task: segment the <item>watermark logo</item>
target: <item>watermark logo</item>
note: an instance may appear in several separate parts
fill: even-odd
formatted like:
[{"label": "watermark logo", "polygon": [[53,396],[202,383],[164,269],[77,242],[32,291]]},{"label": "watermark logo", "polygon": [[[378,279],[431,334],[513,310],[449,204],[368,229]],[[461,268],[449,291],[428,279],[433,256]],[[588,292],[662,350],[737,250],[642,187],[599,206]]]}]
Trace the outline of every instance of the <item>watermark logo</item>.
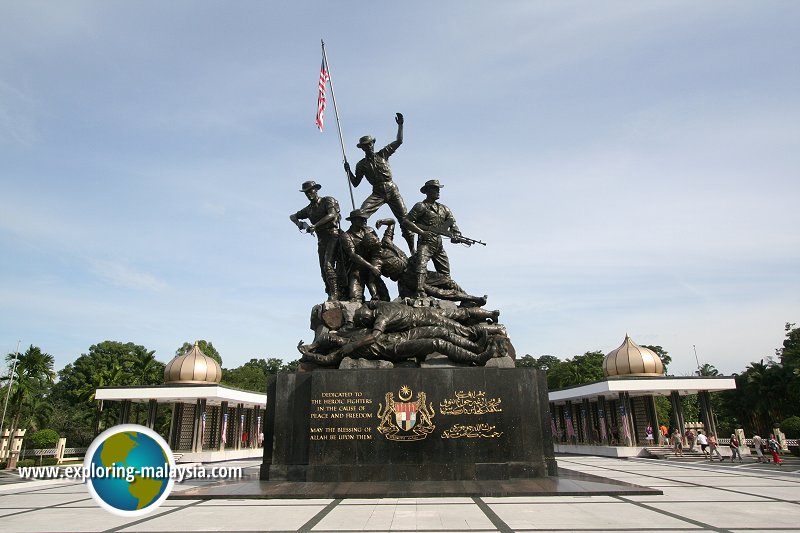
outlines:
[{"label": "watermark logo", "polygon": [[174,480],[175,463],[171,450],[162,437],[149,428],[134,424],[124,424],[110,428],[99,435],[91,444],[86,453],[83,467],[89,492],[98,504],[111,513],[126,517],[136,517],[150,513],[160,506],[170,493]]}]

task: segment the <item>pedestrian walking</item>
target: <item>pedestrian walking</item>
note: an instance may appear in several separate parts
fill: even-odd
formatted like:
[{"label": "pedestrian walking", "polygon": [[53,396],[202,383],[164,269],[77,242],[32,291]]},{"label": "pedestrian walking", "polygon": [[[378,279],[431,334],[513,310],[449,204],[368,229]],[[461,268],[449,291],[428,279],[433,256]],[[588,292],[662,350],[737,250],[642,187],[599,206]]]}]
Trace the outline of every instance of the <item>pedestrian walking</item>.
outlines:
[{"label": "pedestrian walking", "polygon": [[654,440],[653,429],[651,424],[648,424],[646,428],[646,440],[648,444],[648,446],[652,446],[654,444]]},{"label": "pedestrian walking", "polygon": [[659,428],[660,435],[660,444],[667,445],[668,445],[669,441],[668,436],[669,438],[669,434],[668,429],[665,425],[662,424]]},{"label": "pedestrian walking", "polygon": [[718,446],[718,442],[716,437],[714,434],[710,434],[708,438],[709,452],[709,460],[713,462],[713,454],[716,454],[721,463],[724,459],[719,451]]},{"label": "pedestrian walking", "polygon": [[732,455],[731,456],[731,462],[738,457],[739,462],[743,462],[742,456],[739,449],[739,442],[735,434],[731,434],[730,439],[729,446],[731,450]]},{"label": "pedestrian walking", "polygon": [[671,438],[671,442],[675,453],[679,456],[683,456],[683,452],[682,437],[677,427],[672,434]]},{"label": "pedestrian walking", "polygon": [[688,449],[692,452],[694,451],[694,446],[696,438],[694,431],[690,428],[687,428],[684,435],[686,439]]},{"label": "pedestrian walking", "polygon": [[765,462],[765,460],[762,449],[763,444],[763,440],[758,434],[754,435],[752,440],[757,457],[757,462],[761,463]]},{"label": "pedestrian walking", "polygon": [[710,459],[710,454],[708,451],[708,440],[706,436],[698,429],[696,440],[699,445],[704,456],[708,454]]},{"label": "pedestrian walking", "polygon": [[776,439],[774,434],[770,434],[770,437],[767,443],[767,447],[771,454],[775,463],[780,466],[783,463],[779,455],[780,445]]}]

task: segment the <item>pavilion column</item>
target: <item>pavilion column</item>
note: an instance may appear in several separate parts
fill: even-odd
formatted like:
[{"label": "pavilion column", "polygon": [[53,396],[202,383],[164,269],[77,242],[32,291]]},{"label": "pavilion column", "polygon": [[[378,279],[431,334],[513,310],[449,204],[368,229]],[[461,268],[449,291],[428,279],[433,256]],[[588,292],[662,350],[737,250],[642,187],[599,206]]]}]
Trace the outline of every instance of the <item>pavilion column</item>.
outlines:
[{"label": "pavilion column", "polygon": [[182,417],[182,402],[177,402],[173,404],[168,445],[172,450],[176,450],[179,441],[180,425]]},{"label": "pavilion column", "polygon": [[196,400],[193,424],[192,429],[192,452],[201,452],[203,448],[204,428],[203,419],[205,414],[206,404],[205,398]]},{"label": "pavilion column", "polygon": [[242,404],[237,404],[235,411],[234,420],[235,425],[234,432],[235,449],[237,450],[241,449],[242,426],[241,419],[243,415],[243,411]]},{"label": "pavilion column", "polygon": [[717,430],[714,419],[712,407],[711,408],[710,393],[707,391],[698,391],[698,397],[701,417],[707,434],[717,435]]},{"label": "pavilion column", "polygon": [[659,423],[656,405],[655,396],[650,394],[647,399],[647,404],[649,415],[649,421],[653,430],[654,443],[660,446],[660,436]]},{"label": "pavilion column", "polygon": [[[672,391],[670,395],[670,399],[673,411],[673,421],[681,436],[682,443],[685,439],[683,435],[685,430],[684,429],[685,424],[682,403],[678,391]],[[671,430],[668,438],[671,438]]]},{"label": "pavilion column", "polygon": [[261,409],[257,404],[254,408],[255,439],[256,447],[261,447],[262,443],[262,440],[260,436],[263,432],[262,419],[263,419]]},{"label": "pavilion column", "polygon": [[157,400],[151,398],[148,403],[148,410],[147,414],[146,427],[153,429],[155,425],[157,417],[158,407]]},{"label": "pavilion column", "polygon": [[219,411],[218,424],[217,431],[219,436],[218,447],[219,451],[223,451],[225,449],[227,436],[226,438],[225,434],[227,430],[226,426],[225,421],[228,417],[228,401],[222,401],[220,407]]},{"label": "pavilion column", "polygon": [[608,429],[606,406],[605,397],[601,395],[597,399],[598,423],[600,434],[600,438],[601,444],[610,444],[610,441]]},{"label": "pavilion column", "polygon": [[625,446],[633,446],[634,444],[633,435],[634,429],[631,418],[630,407],[630,403],[628,400],[627,392],[619,392],[619,429],[621,444]]},{"label": "pavilion column", "polygon": [[118,424],[128,424],[130,415],[131,400],[122,400],[120,409],[119,420]]},{"label": "pavilion column", "polygon": [[588,398],[583,398],[580,409],[581,419],[583,430],[583,442],[590,445],[593,441],[593,435],[592,428],[593,426],[591,418]]}]

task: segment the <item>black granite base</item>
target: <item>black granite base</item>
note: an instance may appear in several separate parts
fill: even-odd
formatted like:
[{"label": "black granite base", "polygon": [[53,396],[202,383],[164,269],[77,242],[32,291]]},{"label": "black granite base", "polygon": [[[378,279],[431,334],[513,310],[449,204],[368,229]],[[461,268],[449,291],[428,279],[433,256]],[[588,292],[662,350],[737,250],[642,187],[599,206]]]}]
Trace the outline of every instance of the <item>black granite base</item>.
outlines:
[{"label": "black granite base", "polygon": [[545,373],[525,368],[502,369],[474,367],[466,368],[346,370],[320,371],[304,374],[280,374],[268,390],[262,480],[312,482],[362,482],[499,480],[553,476],[557,473],[550,431]]}]

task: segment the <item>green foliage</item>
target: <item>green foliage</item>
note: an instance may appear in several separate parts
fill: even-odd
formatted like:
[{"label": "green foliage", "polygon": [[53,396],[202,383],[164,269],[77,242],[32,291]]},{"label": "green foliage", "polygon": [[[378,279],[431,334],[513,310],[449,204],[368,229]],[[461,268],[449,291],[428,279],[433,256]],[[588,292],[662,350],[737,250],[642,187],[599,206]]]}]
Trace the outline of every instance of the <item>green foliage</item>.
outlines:
[{"label": "green foliage", "polygon": [[54,448],[60,438],[59,433],[52,429],[43,429],[31,434],[29,438],[25,437],[29,442],[29,446],[35,449],[41,449]]},{"label": "green foliage", "polygon": [[278,372],[290,372],[295,371],[299,361],[294,361],[286,365],[281,359],[277,358],[259,359],[254,358],[241,366],[233,369],[223,369],[222,384],[242,389],[264,393],[268,383]]},{"label": "green foliage", "polygon": [[33,459],[21,459],[23,460],[19,460],[17,464],[17,468],[20,468],[31,467],[35,466],[35,460]]},{"label": "green foliage", "polygon": [[653,351],[658,355],[661,360],[664,367],[665,375],[667,372],[668,366],[671,362],[672,358],[669,356],[667,351],[660,346],[650,345],[642,345],[642,347],[647,348]]},{"label": "green foliage", "polygon": [[547,377],[548,387],[551,390],[590,383],[602,380],[604,376],[602,368],[603,362],[605,355],[600,351],[594,351],[579,355],[554,365],[548,369]]},{"label": "green foliage", "polygon": [[[222,358],[218,351],[214,348],[213,343],[202,340],[197,340],[196,342],[200,350],[206,355],[215,360],[218,364],[222,365]],[[177,356],[184,354],[193,348],[194,344],[187,341],[174,353]]]},{"label": "green foliage", "polygon": [[537,358],[535,358],[527,354],[516,361],[516,367],[528,367],[546,371],[562,363],[561,360],[554,356],[550,355],[543,355]]},{"label": "green foliage", "polygon": [[788,438],[796,439],[800,438],[800,416],[792,416],[782,421],[780,425],[781,431],[783,431]]},{"label": "green foliage", "polygon": [[40,462],[41,467],[42,466],[52,466],[57,465],[57,459],[54,457],[44,457]]},{"label": "green foliage", "polygon": [[101,427],[106,427],[116,422],[119,405],[115,402],[107,402],[102,413],[97,413],[94,401],[94,394],[97,388],[109,386],[142,386],[162,384],[164,364],[154,358],[154,352],[130,342],[105,341],[91,346],[87,354],[83,354],[59,372],[59,382],[53,387],[52,400],[58,404],[72,406],[69,412],[59,414],[59,422],[51,425],[56,429],[60,429],[72,446],[73,440],[64,428],[74,422],[79,423],[76,433],[81,444],[85,443],[85,425],[88,420],[93,427],[91,434],[97,433]]},{"label": "green foliage", "polygon": [[[36,398],[40,398],[46,395],[48,389],[55,379],[54,364],[54,359],[52,355],[42,352],[40,348],[31,345],[23,354],[8,354],[6,358],[9,369],[14,368],[13,376],[9,371],[9,376],[3,377],[0,382],[7,386],[11,383],[11,391],[9,399],[9,411],[11,415],[9,429],[21,428],[28,429],[27,425],[22,424],[22,419],[25,412]],[[16,358],[16,365],[13,363]]]},{"label": "green foliage", "polygon": [[718,376],[719,372],[714,366],[708,363],[705,363],[694,373],[699,376],[709,377]]}]

